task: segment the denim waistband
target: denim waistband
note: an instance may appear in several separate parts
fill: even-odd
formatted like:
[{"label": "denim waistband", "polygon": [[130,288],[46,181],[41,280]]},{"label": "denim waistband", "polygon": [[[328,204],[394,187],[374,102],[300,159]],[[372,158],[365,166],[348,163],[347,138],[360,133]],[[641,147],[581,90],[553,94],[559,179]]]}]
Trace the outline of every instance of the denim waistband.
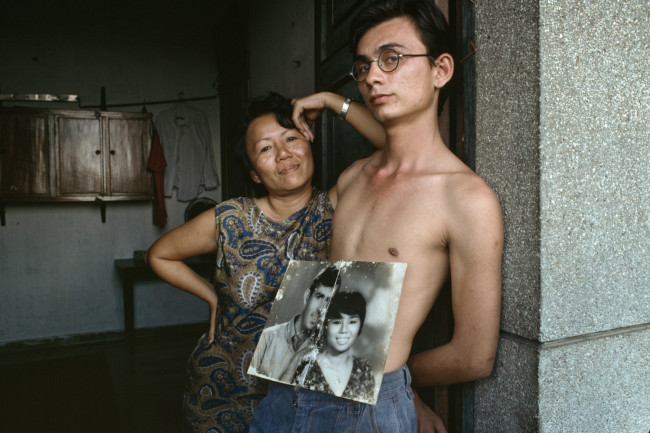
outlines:
[{"label": "denim waistband", "polygon": [[403,365],[402,367],[392,372],[384,374],[378,397],[378,399],[389,398],[393,396],[396,392],[400,392],[405,388],[410,387],[411,381],[410,373],[407,366]]}]

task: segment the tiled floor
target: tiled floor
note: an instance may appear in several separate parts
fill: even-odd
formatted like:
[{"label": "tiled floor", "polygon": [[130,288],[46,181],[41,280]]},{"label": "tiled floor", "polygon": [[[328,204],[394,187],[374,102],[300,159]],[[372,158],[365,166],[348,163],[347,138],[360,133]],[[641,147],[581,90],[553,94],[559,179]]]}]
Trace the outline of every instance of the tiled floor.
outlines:
[{"label": "tiled floor", "polygon": [[4,365],[30,361],[50,359],[90,353],[104,352],[110,369],[120,419],[118,423],[123,433],[180,433],[182,417],[181,411],[185,366],[188,357],[200,335],[207,328],[207,324],[140,330],[136,333],[135,343],[131,350],[119,334],[100,336],[84,343],[73,341],[37,344],[28,346],[23,344],[0,348],[0,369]]}]

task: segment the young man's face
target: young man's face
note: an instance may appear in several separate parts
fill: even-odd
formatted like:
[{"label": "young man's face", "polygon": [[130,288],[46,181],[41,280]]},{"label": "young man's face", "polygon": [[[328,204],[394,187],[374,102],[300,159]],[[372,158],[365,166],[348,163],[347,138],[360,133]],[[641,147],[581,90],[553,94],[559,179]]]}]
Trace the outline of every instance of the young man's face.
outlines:
[{"label": "young man's face", "polygon": [[333,287],[328,287],[320,284],[307,298],[305,306],[301,315],[301,326],[303,331],[309,332],[315,328],[320,322],[333,293]]},{"label": "young man's face", "polygon": [[[401,57],[397,68],[391,72],[384,72],[378,67],[377,62],[372,62],[366,79],[358,84],[359,89],[369,109],[377,120],[385,124],[397,119],[407,116],[411,116],[426,110],[436,111],[434,95],[434,74],[437,67],[430,64],[430,57]],[[421,41],[414,25],[409,18],[399,17],[379,24],[366,32],[361,38],[357,47],[357,57],[361,56],[367,59],[376,59],[382,50],[388,48],[395,50],[398,54],[427,54],[427,49]]]}]

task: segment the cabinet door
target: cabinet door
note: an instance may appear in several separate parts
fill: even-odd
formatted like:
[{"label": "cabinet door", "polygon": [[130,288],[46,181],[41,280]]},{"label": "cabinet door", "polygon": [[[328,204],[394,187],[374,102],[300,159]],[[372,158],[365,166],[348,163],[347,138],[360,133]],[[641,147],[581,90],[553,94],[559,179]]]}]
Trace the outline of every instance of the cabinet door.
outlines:
[{"label": "cabinet door", "polygon": [[16,201],[48,198],[49,193],[50,178],[50,154],[48,118],[47,113],[39,113],[2,110],[0,114],[0,195],[3,201]]},{"label": "cabinet door", "polygon": [[146,199],[152,197],[152,182],[151,177],[147,170],[147,165],[150,148],[150,121],[148,117],[133,118],[109,117],[105,118],[107,134],[107,145],[108,157],[106,194],[115,199],[121,196],[132,199],[139,197]]},{"label": "cabinet door", "polygon": [[77,198],[82,200],[84,196],[91,198],[104,193],[101,121],[99,114],[89,113],[79,113],[62,116],[56,115],[55,120],[57,132],[57,198]]}]

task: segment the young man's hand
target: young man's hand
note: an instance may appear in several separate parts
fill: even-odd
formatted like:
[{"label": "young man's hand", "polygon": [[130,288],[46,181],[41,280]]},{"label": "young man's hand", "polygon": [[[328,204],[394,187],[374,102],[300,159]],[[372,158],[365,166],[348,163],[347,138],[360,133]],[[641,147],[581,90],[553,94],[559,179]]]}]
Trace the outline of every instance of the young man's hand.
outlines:
[{"label": "young man's hand", "polygon": [[448,433],[441,418],[427,405],[423,402],[414,390],[414,401],[416,409],[418,425],[418,433]]},{"label": "young man's hand", "polygon": [[314,135],[311,127],[313,123],[327,107],[333,109],[337,99],[344,99],[343,97],[327,92],[318,93],[299,98],[296,98],[291,101],[293,109],[292,121],[296,127],[310,142],[314,140]]}]

